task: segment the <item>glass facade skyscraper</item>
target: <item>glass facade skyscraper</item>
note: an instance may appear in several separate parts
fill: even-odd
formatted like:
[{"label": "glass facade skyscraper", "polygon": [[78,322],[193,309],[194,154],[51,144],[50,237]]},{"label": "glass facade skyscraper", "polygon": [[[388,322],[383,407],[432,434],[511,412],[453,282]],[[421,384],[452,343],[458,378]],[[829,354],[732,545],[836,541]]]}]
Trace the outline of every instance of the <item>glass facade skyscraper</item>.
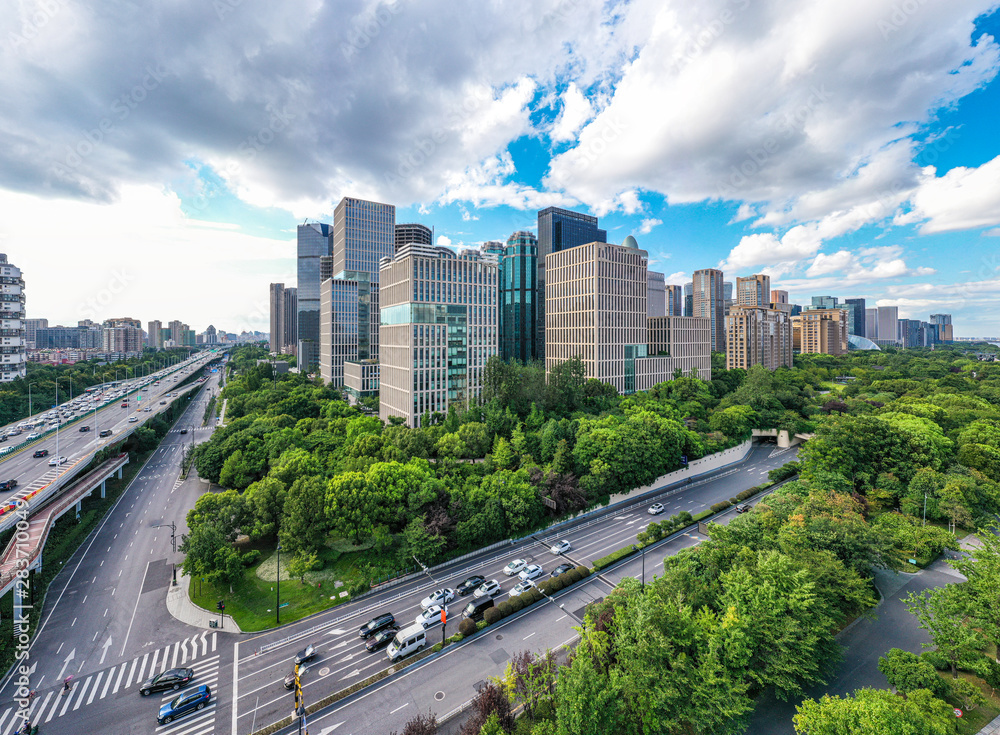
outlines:
[{"label": "glass facade skyscraper", "polygon": [[849,322],[849,329],[850,333],[867,338],[866,327],[866,301],[863,297],[855,299],[846,299],[844,303],[853,308],[853,313]]},{"label": "glass facade skyscraper", "polygon": [[316,222],[299,225],[297,231],[297,337],[298,341],[297,360],[300,367],[307,370],[318,363],[318,347],[320,336],[320,310],[321,258],[331,254],[331,237],[333,229],[330,225]]},{"label": "glass facade skyscraper", "polygon": [[537,358],[537,267],[538,251],[537,240],[531,232],[519,231],[510,235],[505,245],[500,263],[500,355],[506,361],[515,360],[525,363]]},{"label": "glass facade skyscraper", "polygon": [[550,254],[593,242],[607,243],[607,231],[598,227],[598,217],[553,207],[538,211],[538,241],[536,295],[537,312],[536,325],[536,342],[537,356],[543,359],[545,354],[545,259]]}]

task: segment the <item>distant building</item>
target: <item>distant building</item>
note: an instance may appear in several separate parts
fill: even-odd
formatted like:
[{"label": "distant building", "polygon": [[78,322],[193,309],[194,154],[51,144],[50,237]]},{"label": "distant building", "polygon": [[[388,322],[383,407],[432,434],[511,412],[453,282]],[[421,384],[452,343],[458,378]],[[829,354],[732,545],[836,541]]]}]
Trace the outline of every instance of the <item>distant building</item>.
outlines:
[{"label": "distant building", "polygon": [[671,316],[684,316],[684,302],[683,287],[679,285],[665,285],[665,297],[666,315]]},{"label": "distant building", "polygon": [[298,365],[305,373],[318,363],[319,325],[321,270],[321,257],[331,255],[333,227],[328,224],[316,222],[299,225],[297,229],[297,342],[296,353]]},{"label": "distant building", "polygon": [[423,224],[413,223],[404,223],[394,225],[394,249],[397,250],[403,246],[411,243],[427,245],[433,245],[433,234],[431,229]]},{"label": "distant building", "polygon": [[740,277],[736,278],[737,290],[736,301],[739,306],[752,306],[769,307],[771,299],[770,276],[758,274],[747,277]]},{"label": "distant building", "polygon": [[838,307],[838,298],[833,296],[815,296],[811,298],[811,304],[810,309],[833,309]]},{"label": "distant building", "polygon": [[103,342],[102,349],[106,352],[113,352],[127,354],[141,354],[144,342],[141,321],[127,317],[104,320],[103,325]]},{"label": "distant building", "polygon": [[894,306],[879,306],[877,309],[877,338],[874,340],[881,345],[892,345],[901,343],[898,330],[898,307]]},{"label": "distant building", "polygon": [[500,293],[499,303],[500,355],[505,361],[516,360],[526,363],[538,357],[537,336],[537,240],[533,233],[526,231],[518,231],[511,234],[506,243],[499,265]]},{"label": "distant building", "polygon": [[36,337],[35,330],[39,328],[45,328],[49,326],[48,319],[26,319],[23,320],[25,327],[27,348],[32,349],[36,347]]},{"label": "distant building", "polygon": [[696,270],[693,275],[693,316],[710,318],[711,338],[711,350],[720,352],[725,350],[725,304],[723,271],[709,268]]},{"label": "distant building", "polygon": [[937,330],[937,337],[938,341],[946,344],[954,341],[952,318],[952,314],[932,314],[930,317],[930,323],[936,326]]},{"label": "distant building", "polygon": [[803,354],[822,354],[839,355],[848,352],[849,316],[846,309],[808,309],[798,316],[791,318],[793,333],[793,348]]},{"label": "distant building", "polygon": [[770,292],[770,308],[782,311],[790,315],[793,313],[793,306],[789,301],[788,291],[772,289]]},{"label": "distant building", "polygon": [[730,314],[726,319],[726,361],[727,369],[741,368],[746,369],[760,363],[770,370],[792,366],[793,339],[791,317],[784,311],[768,308],[736,305],[731,309]]},{"label": "distant building", "polygon": [[910,348],[921,347],[920,326],[919,320],[901,319],[898,322],[899,340],[903,348]]},{"label": "distant building", "polygon": [[8,262],[6,254],[0,253],[0,317],[0,326],[4,334],[2,341],[3,349],[0,353],[0,382],[7,382],[26,376],[27,348],[26,330],[24,325],[25,305],[24,280],[20,269]]},{"label": "distant building", "polygon": [[285,287],[283,283],[270,283],[269,288],[269,351],[274,354],[279,354],[283,351],[284,341],[283,329],[284,323]]},{"label": "distant building", "polygon": [[878,339],[878,312],[877,308],[865,308],[865,337],[873,342]]},{"label": "distant building", "polygon": [[694,285],[692,281],[683,286],[683,316],[694,316]]},{"label": "distant building", "polygon": [[843,303],[853,309],[849,323],[849,333],[864,337],[867,337],[866,301],[863,297],[862,298],[846,299]]},{"label": "distant building", "polygon": [[651,271],[647,271],[647,300],[648,318],[667,316],[665,274]]},{"label": "distant building", "polygon": [[152,320],[147,323],[147,345],[151,348],[157,350],[163,349],[162,322],[159,320]]},{"label": "distant building", "polygon": [[[494,257],[498,263],[503,256],[506,248],[505,243],[500,241],[485,241],[480,246],[479,251],[481,254]],[[534,239],[534,235],[530,236]]]}]

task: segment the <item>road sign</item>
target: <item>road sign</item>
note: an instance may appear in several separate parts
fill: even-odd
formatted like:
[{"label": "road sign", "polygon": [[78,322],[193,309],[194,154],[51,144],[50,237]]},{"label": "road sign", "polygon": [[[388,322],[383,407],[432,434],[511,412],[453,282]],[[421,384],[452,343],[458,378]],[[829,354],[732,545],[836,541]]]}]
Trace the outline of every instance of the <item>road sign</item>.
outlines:
[{"label": "road sign", "polygon": [[963,712],[960,708],[955,708],[954,711],[956,718],[960,718],[963,716]]},{"label": "road sign", "polygon": [[680,459],[681,464],[683,465],[687,465],[688,463],[688,459],[686,455],[682,455]]}]

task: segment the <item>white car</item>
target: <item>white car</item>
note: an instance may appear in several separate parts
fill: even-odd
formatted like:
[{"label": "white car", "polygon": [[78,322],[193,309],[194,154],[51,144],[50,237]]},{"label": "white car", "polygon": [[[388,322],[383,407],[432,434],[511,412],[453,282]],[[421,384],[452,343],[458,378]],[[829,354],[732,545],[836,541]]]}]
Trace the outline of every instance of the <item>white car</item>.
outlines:
[{"label": "white car", "polygon": [[438,606],[445,605],[450,602],[455,598],[455,591],[449,588],[443,588],[435,591],[431,593],[421,601],[421,607],[426,610],[434,606]]},{"label": "white car", "polygon": [[433,605],[420,614],[415,619],[415,624],[420,625],[425,629],[429,628],[441,623],[441,613],[443,609],[446,613],[448,608],[438,605]]},{"label": "white car", "polygon": [[513,576],[517,574],[527,566],[527,562],[523,559],[516,559],[512,561],[504,568],[503,573],[507,576]]},{"label": "white car", "polygon": [[648,514],[653,515],[657,515],[661,514],[666,510],[662,503],[655,503],[647,510]]},{"label": "white car", "polygon": [[134,423],[138,422],[139,418],[135,416],[131,416],[128,420],[129,423]]},{"label": "white car", "polygon": [[142,410],[147,413],[152,411],[152,408],[147,406]]},{"label": "white car", "polygon": [[510,593],[510,597],[515,597],[529,590],[535,586],[530,580],[525,580],[520,582],[516,585],[512,589]]},{"label": "white car", "polygon": [[40,438],[40,434],[33,432],[28,434],[25,438],[26,441],[31,441]]},{"label": "white car", "polygon": [[54,457],[48,461],[48,466],[57,466],[66,463],[68,460],[68,458],[64,456],[60,456],[58,457]]},{"label": "white car", "polygon": [[543,568],[539,565],[533,564],[524,568],[519,575],[519,580],[524,581],[533,580],[541,576],[544,572]]},{"label": "white car", "polygon": [[572,550],[572,544],[567,540],[561,540],[552,545],[549,550],[553,555],[560,555]]},{"label": "white car", "polygon": [[501,585],[497,580],[491,579],[480,585],[474,592],[474,597],[478,598],[495,595],[501,592]]}]

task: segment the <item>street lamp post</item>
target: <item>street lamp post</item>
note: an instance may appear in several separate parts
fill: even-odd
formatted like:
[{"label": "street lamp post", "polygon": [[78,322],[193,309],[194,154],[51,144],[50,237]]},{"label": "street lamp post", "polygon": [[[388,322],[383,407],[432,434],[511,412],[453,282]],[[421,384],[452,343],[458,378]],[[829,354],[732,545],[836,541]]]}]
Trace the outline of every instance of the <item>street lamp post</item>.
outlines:
[{"label": "street lamp post", "polygon": [[33,386],[33,383],[29,383],[29,419],[32,415],[32,397],[31,390]]},{"label": "street lamp post", "polygon": [[279,542],[276,548],[276,558],[277,562],[276,573],[277,580],[276,585],[276,624],[280,626],[280,556],[281,546]]}]

